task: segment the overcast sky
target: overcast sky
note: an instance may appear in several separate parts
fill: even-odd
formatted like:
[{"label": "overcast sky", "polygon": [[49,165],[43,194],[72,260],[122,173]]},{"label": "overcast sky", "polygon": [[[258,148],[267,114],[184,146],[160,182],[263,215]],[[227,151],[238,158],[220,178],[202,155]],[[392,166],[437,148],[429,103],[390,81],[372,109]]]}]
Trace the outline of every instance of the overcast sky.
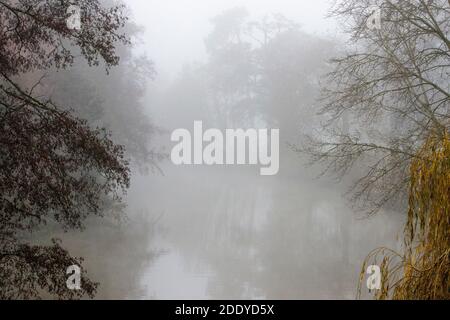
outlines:
[{"label": "overcast sky", "polygon": [[183,64],[205,58],[205,52],[203,39],[211,30],[210,19],[225,10],[235,7],[246,7],[251,15],[257,18],[268,13],[281,13],[290,19],[300,24],[305,31],[316,34],[336,34],[333,22],[325,17],[331,4],[330,0],[200,0],[124,0],[132,10],[134,19],[137,23],[145,28],[145,33],[143,37],[145,51],[151,59],[155,62],[157,70],[160,76],[173,76]]}]

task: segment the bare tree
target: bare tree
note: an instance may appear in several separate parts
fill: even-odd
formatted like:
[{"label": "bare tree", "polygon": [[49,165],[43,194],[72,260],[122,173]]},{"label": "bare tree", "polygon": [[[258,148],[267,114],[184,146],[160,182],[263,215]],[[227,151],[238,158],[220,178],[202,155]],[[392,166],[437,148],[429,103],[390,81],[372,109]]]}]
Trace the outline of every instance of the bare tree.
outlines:
[{"label": "bare tree", "polygon": [[[349,36],[349,45],[342,57],[333,60],[334,70],[330,73],[324,86],[323,99],[324,106],[320,113],[328,119],[322,131],[310,139],[309,143],[302,149],[311,154],[313,161],[326,164],[326,171],[333,170],[341,176],[364,162],[364,171],[352,186],[353,200],[370,214],[385,206],[397,204],[399,199],[406,199],[403,195],[409,180],[409,167],[419,148],[431,133],[441,137],[450,129],[450,85],[449,81],[450,67],[450,6],[447,0],[387,1],[374,2],[369,0],[344,0],[336,3],[331,14],[343,20],[345,31]],[[379,14],[381,28],[374,28],[371,22]]]},{"label": "bare tree", "polygon": [[[91,214],[101,214],[101,203],[106,194],[120,199],[120,191],[129,186],[129,171],[122,147],[114,144],[104,129],[94,129],[70,112],[67,106],[61,107],[52,102],[48,97],[36,95],[40,80],[32,86],[23,82],[23,75],[51,67],[64,68],[72,64],[76,56],[82,56],[92,66],[104,61],[107,69],[119,63],[119,57],[115,55],[115,43],[128,43],[128,39],[120,31],[126,21],[122,6],[104,7],[96,0],[79,0],[75,1],[57,0],[0,0],[0,244],[0,298],[39,298],[44,291],[58,298],[70,298],[94,295],[97,285],[86,277],[86,272],[82,273],[81,290],[67,290],[65,281],[67,267],[74,264],[81,265],[82,259],[73,257],[54,240],[52,246],[32,245],[25,240],[29,233],[48,223],[57,223],[65,229],[82,229],[84,219]],[[82,8],[82,30],[71,30],[66,26],[67,10],[71,4]]]}]

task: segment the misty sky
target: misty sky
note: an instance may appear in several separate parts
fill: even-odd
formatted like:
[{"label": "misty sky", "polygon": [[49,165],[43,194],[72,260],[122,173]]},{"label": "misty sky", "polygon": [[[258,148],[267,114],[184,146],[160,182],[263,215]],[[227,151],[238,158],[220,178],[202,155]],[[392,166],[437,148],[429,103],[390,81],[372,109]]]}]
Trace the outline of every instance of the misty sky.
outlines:
[{"label": "misty sky", "polygon": [[332,20],[325,17],[332,3],[330,0],[317,0],[313,1],[303,0],[196,0],[192,1],[180,0],[125,0],[132,10],[134,20],[145,29],[142,39],[144,43],[144,49],[148,55],[155,63],[160,77],[174,76],[183,64],[205,58],[203,39],[211,30],[211,18],[230,8],[237,7],[243,7],[247,8],[251,16],[257,18],[269,13],[280,13],[301,25],[305,31],[312,33],[335,35],[336,31]]}]

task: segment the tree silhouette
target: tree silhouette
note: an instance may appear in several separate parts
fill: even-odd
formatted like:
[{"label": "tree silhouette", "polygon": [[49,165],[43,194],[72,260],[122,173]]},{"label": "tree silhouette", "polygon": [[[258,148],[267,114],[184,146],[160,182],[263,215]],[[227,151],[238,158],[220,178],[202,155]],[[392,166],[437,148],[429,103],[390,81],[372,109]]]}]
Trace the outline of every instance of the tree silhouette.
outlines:
[{"label": "tree silhouette", "polygon": [[378,8],[381,22],[379,29],[367,27],[373,11],[369,10],[373,4],[371,0],[357,1],[338,1],[332,13],[345,22],[345,31],[350,37],[350,42],[343,55],[333,60],[334,68],[324,86],[322,114],[329,120],[321,133],[311,138],[309,145],[303,149],[310,153],[314,162],[323,163],[330,169],[344,175],[363,161],[369,169],[361,174],[352,188],[354,203],[361,204],[362,209],[371,214],[386,206],[401,205],[405,208],[407,198],[407,187],[410,181],[409,167],[421,146],[433,134],[443,137],[450,129],[450,115],[449,111],[450,95],[448,84],[450,68],[450,42],[449,38],[450,22],[450,7],[446,0],[426,1],[383,1]]},{"label": "tree silhouette", "polygon": [[[84,219],[89,215],[101,215],[102,202],[106,194],[120,201],[120,195],[129,185],[129,170],[123,147],[113,144],[106,130],[99,128],[93,129],[83,120],[74,115],[67,106],[58,106],[48,97],[38,94],[40,79],[31,84],[24,80],[35,71],[51,68],[66,68],[74,63],[75,57],[82,56],[91,67],[104,63],[106,70],[119,63],[119,57],[115,53],[115,44],[120,43],[126,44],[130,41],[120,31],[126,22],[122,6],[103,7],[98,0],[79,0],[75,1],[57,0],[1,0],[0,5],[0,148],[0,245],[0,298],[38,298],[45,292],[57,298],[72,298],[95,295],[97,284],[88,279],[84,270],[82,274],[81,290],[70,290],[66,288],[66,268],[74,264],[81,265],[83,259],[71,257],[56,239],[50,246],[36,245],[25,241],[28,234],[49,223],[57,223],[65,229],[82,229]],[[68,9],[72,4],[81,8],[81,30],[72,30],[67,27]]]}]

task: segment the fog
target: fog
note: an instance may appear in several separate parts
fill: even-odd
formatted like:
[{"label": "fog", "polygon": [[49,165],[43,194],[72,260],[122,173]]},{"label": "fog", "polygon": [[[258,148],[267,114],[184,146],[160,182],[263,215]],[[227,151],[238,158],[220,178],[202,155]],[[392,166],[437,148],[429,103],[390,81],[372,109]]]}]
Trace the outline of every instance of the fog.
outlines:
[{"label": "fog", "polygon": [[[327,1],[261,0],[207,0],[193,1],[169,0],[127,0],[133,22],[140,27],[131,55],[136,56],[145,53],[153,63],[154,73],[150,81],[141,83],[140,92],[135,94],[143,114],[152,122],[151,139],[142,141],[142,136],[130,134],[141,116],[135,115],[126,100],[116,107],[122,118],[118,120],[111,116],[108,123],[112,131],[119,130],[118,141],[138,149],[141,142],[161,156],[149,161],[132,161],[131,187],[124,199],[126,219],[110,222],[89,221],[86,231],[61,234],[67,247],[76,255],[84,257],[89,276],[100,283],[97,298],[178,299],[311,299],[355,299],[362,264],[369,251],[380,246],[396,247],[402,216],[395,212],[383,210],[371,217],[353,208],[347,196],[351,176],[338,181],[334,175],[319,176],[324,167],[308,163],[308,157],[291,147],[303,143],[305,134],[313,134],[323,121],[317,113],[321,79],[328,70],[328,60],[342,49],[344,36],[340,34],[337,22],[326,16],[331,4]],[[192,129],[195,120],[201,120],[206,128],[280,128],[280,171],[274,176],[260,176],[259,166],[245,165],[174,165],[170,158],[172,131],[178,128]],[[275,23],[258,25],[269,28],[269,38],[264,40],[257,24],[248,34],[246,27],[265,18]],[[121,94],[112,87],[105,92],[113,102]],[[242,31],[242,38],[234,36]]]},{"label": "fog", "polygon": [[129,7],[134,21],[145,29],[145,33],[142,37],[142,42],[137,49],[148,53],[155,62],[161,77],[174,77],[185,63],[207,59],[204,43],[204,39],[212,29],[211,19],[226,10],[237,7],[244,7],[248,9],[250,15],[256,18],[273,13],[280,13],[301,25],[304,30],[314,34],[337,34],[334,20],[326,18],[331,4],[329,0],[319,0],[315,2],[286,0],[277,1],[269,0],[199,0],[188,4],[178,0],[161,1],[157,0],[127,0],[126,3]]}]

